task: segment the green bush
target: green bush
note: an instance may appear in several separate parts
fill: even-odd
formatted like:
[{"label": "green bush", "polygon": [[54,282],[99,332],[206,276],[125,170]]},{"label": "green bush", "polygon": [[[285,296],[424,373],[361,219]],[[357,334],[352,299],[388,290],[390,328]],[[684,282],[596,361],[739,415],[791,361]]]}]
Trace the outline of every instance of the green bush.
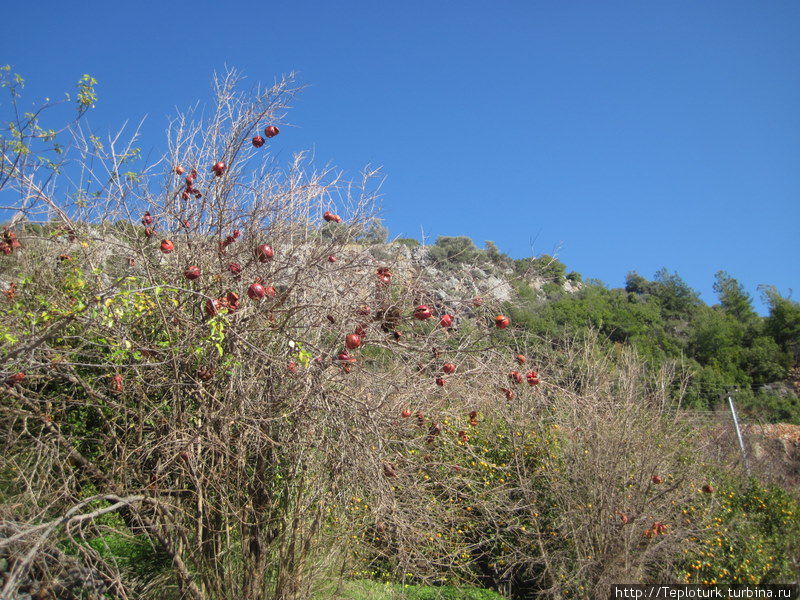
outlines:
[{"label": "green bush", "polygon": [[501,252],[492,241],[486,241],[484,252],[487,260],[494,265],[503,269],[513,268],[514,264],[514,260],[506,254]]},{"label": "green bush", "polygon": [[473,241],[468,237],[463,236],[457,237],[439,236],[434,245],[429,248],[428,253],[429,258],[440,264],[475,264],[481,262],[482,256],[482,251],[476,247]]},{"label": "green bush", "polygon": [[515,260],[514,263],[515,274],[523,276],[534,276],[542,278],[548,282],[560,285],[564,282],[566,271],[566,266],[554,257],[549,255],[542,255],[538,257],[532,257]]},{"label": "green bush", "polygon": [[710,523],[695,540],[696,545],[693,551],[687,551],[685,560],[680,566],[678,577],[682,582],[703,584],[726,583],[758,584],[791,582],[797,575],[791,560],[800,550],[800,499],[781,488],[761,485],[755,481],[744,482],[726,478],[714,493],[700,498],[701,502],[689,506],[684,510],[686,523],[690,525],[699,520]]},{"label": "green bush", "polygon": [[[469,587],[406,585],[387,582],[383,583],[367,580],[348,581],[338,593],[337,598],[341,600],[502,600],[502,596],[491,590]],[[317,600],[325,600],[325,596],[319,596]]]}]

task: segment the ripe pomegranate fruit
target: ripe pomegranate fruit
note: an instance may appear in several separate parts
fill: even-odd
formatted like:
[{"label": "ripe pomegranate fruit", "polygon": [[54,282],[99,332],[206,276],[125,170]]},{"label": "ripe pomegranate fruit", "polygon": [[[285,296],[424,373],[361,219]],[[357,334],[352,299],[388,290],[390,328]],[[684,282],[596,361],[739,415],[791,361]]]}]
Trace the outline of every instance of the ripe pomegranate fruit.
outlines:
[{"label": "ripe pomegranate fruit", "polygon": [[161,253],[168,254],[174,251],[174,244],[170,241],[165,239],[161,241],[160,247]]},{"label": "ripe pomegranate fruit", "polygon": [[279,128],[273,125],[272,125],[265,127],[264,133],[267,138],[271,138],[274,137],[279,134]]},{"label": "ripe pomegranate fruit", "polygon": [[413,412],[409,409],[407,408],[402,411],[401,415],[403,418],[407,418],[411,417],[412,413]]},{"label": "ripe pomegranate fruit", "polygon": [[430,309],[427,305],[420,305],[416,307],[413,315],[416,319],[421,320],[426,320],[432,317],[432,313]]},{"label": "ripe pomegranate fruit", "polygon": [[270,245],[266,244],[262,244],[256,248],[255,255],[259,262],[265,263],[271,260],[274,256],[274,250]]},{"label": "ripe pomegranate fruit", "polygon": [[5,255],[10,255],[13,251],[11,245],[5,242],[0,242],[0,252]]},{"label": "ripe pomegranate fruit", "polygon": [[445,328],[449,328],[452,327],[453,321],[453,316],[449,314],[446,314],[441,317],[440,321],[440,325]]},{"label": "ripe pomegranate fruit", "polygon": [[337,259],[334,255],[329,255],[328,258],[328,262],[333,263],[334,263],[338,260]]},{"label": "ripe pomegranate fruit", "polygon": [[521,354],[517,354],[515,358],[518,364],[521,365],[525,364],[527,360],[525,356]]},{"label": "ripe pomegranate fruit", "polygon": [[227,306],[231,312],[236,310],[240,307],[239,296],[236,292],[229,291],[226,296],[225,300],[227,304]]},{"label": "ripe pomegranate fruit", "polygon": [[223,252],[224,251],[226,247],[232,244],[236,241],[236,237],[232,235],[228,235],[225,239],[220,242],[220,248]]},{"label": "ripe pomegranate fruit", "polygon": [[248,288],[247,293],[248,297],[254,300],[260,300],[264,298],[266,294],[264,287],[258,282],[256,282],[251,284]]},{"label": "ripe pomegranate fruit", "polygon": [[150,227],[146,227],[144,231],[145,236],[148,238],[152,237],[154,234],[154,229]]},{"label": "ripe pomegranate fruit", "polygon": [[259,135],[257,135],[252,138],[252,145],[257,148],[259,148],[263,146],[265,142],[264,138]]},{"label": "ripe pomegranate fruit", "polygon": [[185,172],[185,169],[181,166],[177,166],[174,168],[174,172],[178,175],[180,176],[181,175]]},{"label": "ripe pomegranate fruit", "polygon": [[121,394],[124,388],[123,383],[123,378],[121,374],[116,374],[112,377],[110,386],[112,394]]},{"label": "ripe pomegranate fruit", "polygon": [[495,318],[495,326],[500,329],[505,329],[510,323],[509,319],[503,315],[497,315]]},{"label": "ripe pomegranate fruit", "polygon": [[456,365],[452,363],[448,362],[449,363],[445,363],[442,367],[442,371],[447,374],[452,374],[454,373],[456,369]]},{"label": "ripe pomegranate fruit", "polygon": [[345,363],[351,363],[356,362],[356,358],[351,358],[348,352],[344,351],[343,351],[339,353],[337,357],[340,362]]},{"label": "ripe pomegranate fruit", "polygon": [[444,387],[447,382],[447,380],[440,376],[437,376],[435,381],[436,381],[437,386],[442,387]]},{"label": "ripe pomegranate fruit", "polygon": [[145,225],[151,225],[153,221],[152,217],[149,211],[146,211],[143,216],[141,220],[142,224]]},{"label": "ripe pomegranate fruit", "polygon": [[213,165],[211,169],[214,173],[216,177],[220,177],[226,172],[227,166],[225,162],[219,161]]},{"label": "ripe pomegranate fruit", "polygon": [[220,307],[218,300],[209,298],[206,301],[204,306],[206,314],[211,317],[217,315]]},{"label": "ripe pomegranate fruit", "polygon": [[509,377],[514,383],[519,384],[521,383],[523,378],[521,373],[518,371],[512,371],[509,373]]},{"label": "ripe pomegranate fruit", "polygon": [[654,521],[649,529],[645,530],[643,534],[645,537],[650,538],[660,535],[665,535],[666,533],[667,525],[658,521]]},{"label": "ripe pomegranate fruit", "polygon": [[360,347],[362,343],[361,336],[357,334],[353,333],[354,334],[348,334],[345,339],[345,344],[347,348],[352,350]]},{"label": "ripe pomegranate fruit", "polygon": [[237,275],[241,273],[242,269],[242,267],[237,263],[230,263],[228,267],[228,269],[232,274]]},{"label": "ripe pomegranate fruit", "polygon": [[513,390],[506,388],[501,388],[501,391],[503,391],[507,400],[513,400],[515,396],[515,392]]},{"label": "ripe pomegranate fruit", "polygon": [[21,382],[26,379],[26,374],[23,370],[7,377],[5,383],[10,386],[13,386]]},{"label": "ripe pomegranate fruit", "polygon": [[197,266],[193,265],[187,267],[184,273],[185,278],[189,280],[194,280],[198,279],[201,275],[201,269]]}]

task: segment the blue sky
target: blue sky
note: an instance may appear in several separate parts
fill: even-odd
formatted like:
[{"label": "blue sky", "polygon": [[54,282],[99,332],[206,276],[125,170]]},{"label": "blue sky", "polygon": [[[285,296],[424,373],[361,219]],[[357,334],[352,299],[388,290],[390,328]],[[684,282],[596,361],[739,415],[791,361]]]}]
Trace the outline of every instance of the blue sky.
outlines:
[{"label": "blue sky", "polygon": [[392,234],[433,239],[438,235],[468,235],[480,243],[488,239],[516,258],[554,251],[569,268],[617,287],[630,269],[650,278],[662,266],[677,272],[711,304],[713,273],[723,268],[739,279],[756,298],[758,284],[771,284],[800,298],[800,35],[799,1],[747,1],[659,2],[303,2],[84,2],[16,2],[5,6],[0,58],[26,77],[28,99],[54,96],[71,88],[83,72],[98,78],[100,102],[89,118],[93,127],[102,130],[148,115],[142,147],[162,150],[165,120],[177,108],[208,98],[210,75],[230,64],[255,81],[269,82],[282,73],[296,71],[308,88],[298,99],[275,148],[286,161],[298,149],[312,149],[319,163],[333,163],[355,175],[367,162],[385,167],[383,215]]}]

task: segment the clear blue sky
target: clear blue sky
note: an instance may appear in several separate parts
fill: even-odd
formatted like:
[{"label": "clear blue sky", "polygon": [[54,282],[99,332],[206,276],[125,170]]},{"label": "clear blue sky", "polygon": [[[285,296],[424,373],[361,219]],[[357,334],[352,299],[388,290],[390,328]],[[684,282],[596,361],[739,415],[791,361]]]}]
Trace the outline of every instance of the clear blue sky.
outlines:
[{"label": "clear blue sky", "polygon": [[210,74],[228,64],[263,82],[294,69],[307,85],[279,139],[283,158],[302,148],[314,149],[318,162],[333,162],[355,175],[366,162],[385,166],[384,221],[394,236],[468,235],[480,243],[489,239],[515,258],[554,251],[569,268],[619,287],[630,269],[650,278],[663,265],[677,272],[711,304],[713,275],[719,268],[731,272],[756,297],[759,283],[775,284],[784,293],[800,294],[800,4],[797,0],[626,2],[579,2],[353,2],[12,2],[5,7],[0,62],[10,63],[27,78],[29,97],[55,96],[71,88],[83,72],[98,78],[100,101],[89,121],[100,130],[149,114],[143,147],[161,150],[165,120],[175,109],[208,97]]}]

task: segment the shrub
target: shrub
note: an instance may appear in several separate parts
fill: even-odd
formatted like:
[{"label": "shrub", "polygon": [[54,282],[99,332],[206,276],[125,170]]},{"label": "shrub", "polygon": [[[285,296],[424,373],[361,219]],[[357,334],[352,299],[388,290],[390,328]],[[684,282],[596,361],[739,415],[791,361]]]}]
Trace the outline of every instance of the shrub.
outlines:
[{"label": "shrub", "polygon": [[[439,418],[446,392],[434,382],[445,358],[461,366],[451,385],[462,389],[491,372],[491,319],[498,309],[489,303],[473,312],[477,324],[451,336],[434,317],[422,323],[412,317],[415,304],[435,302],[411,277],[375,258],[361,241],[376,221],[369,174],[342,202],[349,209],[342,223],[322,221],[338,179],[308,170],[300,155],[284,170],[276,170],[249,141],[254,132],[278,121],[295,88],[289,78],[251,97],[239,92],[235,73],[216,80],[217,106],[207,121],[180,114],[170,130],[169,156],[131,177],[114,178],[65,205],[59,198],[75,198],[74,190],[56,190],[26,209],[59,215],[47,228],[60,229],[59,235],[26,236],[20,249],[0,258],[3,277],[16,285],[0,298],[2,381],[24,371],[24,379],[3,386],[0,514],[20,532],[5,548],[16,557],[6,593],[22,580],[44,539],[67,546],[116,585],[116,595],[138,596],[138,571],[117,557],[121,540],[142,537],[169,561],[154,597],[227,598],[291,600],[307,596],[314,582],[342,569],[352,549],[340,541],[364,534],[368,524],[339,515],[353,497],[371,497],[376,506],[388,505],[397,494],[391,482],[404,479],[405,442],[395,442],[398,416],[405,405],[426,412],[425,431]],[[88,138],[78,142],[78,161],[115,173],[124,157]],[[7,179],[11,190],[27,189],[41,175],[36,167]],[[345,336],[358,331],[362,344],[343,356]],[[188,265],[200,268],[200,278],[184,277]],[[247,290],[261,284],[260,300],[248,298]],[[120,516],[114,524],[99,519],[110,513]],[[222,159],[227,167],[208,170]],[[139,546],[129,545],[132,561]]]},{"label": "shrub", "polygon": [[503,269],[513,269],[514,261],[511,257],[504,253],[502,253],[492,241],[486,241],[484,250],[485,258],[492,264]]},{"label": "shrub", "polygon": [[439,236],[435,244],[428,249],[428,257],[435,262],[442,264],[475,264],[481,262],[482,253],[475,245],[473,241],[467,237],[457,237]]},{"label": "shrub", "polygon": [[560,285],[563,284],[566,271],[566,266],[555,258],[549,255],[540,255],[542,256],[522,259],[514,261],[514,267],[517,275],[531,276],[541,278],[548,282]]},{"label": "shrub", "polygon": [[[668,581],[695,529],[681,523],[681,507],[697,498],[703,478],[702,441],[688,426],[677,425],[668,410],[667,382],[649,381],[644,367],[627,352],[606,351],[593,340],[560,347],[557,355],[529,355],[530,365],[540,369],[546,382],[542,387],[510,384],[501,369],[492,384],[516,391],[512,401],[504,401],[502,391],[496,392],[497,400],[487,402],[481,383],[472,382],[471,404],[451,405],[443,433],[431,440],[411,422],[397,438],[405,441],[403,477],[390,504],[362,499],[370,508],[363,517],[377,524],[370,535],[364,537],[363,572],[412,583],[431,581],[449,584],[470,583],[497,589],[512,599],[531,595],[593,597],[605,594],[610,581]],[[470,424],[468,408],[478,411],[477,422]],[[666,528],[648,536],[655,523],[664,523]],[[505,373],[516,365],[509,353]],[[650,480],[654,475],[664,478],[660,485]]]},{"label": "shrub", "polygon": [[699,496],[683,510],[686,525],[691,526],[699,521],[704,525],[697,536],[692,538],[695,545],[684,550],[686,555],[679,568],[678,575],[682,582],[704,584],[727,583],[750,584],[783,583],[795,580],[796,572],[792,559],[800,549],[800,520],[796,519],[800,508],[800,499],[781,488],[761,485],[754,480],[747,481],[739,480],[722,474],[720,484],[713,494]]}]

